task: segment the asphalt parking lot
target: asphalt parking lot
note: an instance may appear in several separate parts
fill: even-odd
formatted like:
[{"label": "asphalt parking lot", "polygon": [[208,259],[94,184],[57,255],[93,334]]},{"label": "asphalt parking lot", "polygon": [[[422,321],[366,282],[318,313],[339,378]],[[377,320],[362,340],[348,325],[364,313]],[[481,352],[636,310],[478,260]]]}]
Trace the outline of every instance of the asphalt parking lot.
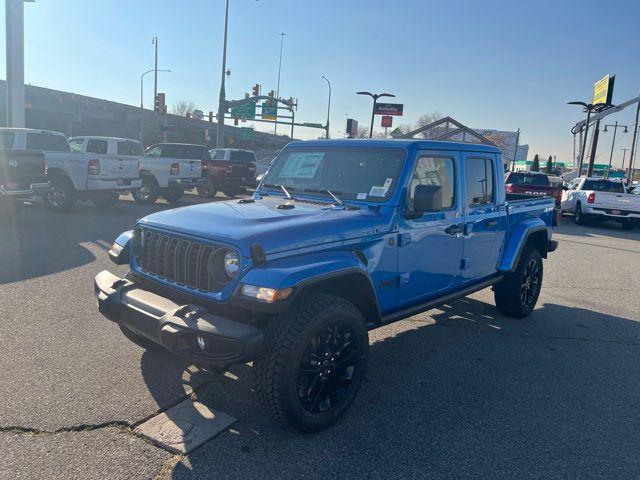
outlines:
[{"label": "asphalt parking lot", "polygon": [[[317,434],[302,435],[273,424],[260,409],[252,391],[250,366],[241,366],[224,376],[212,375],[165,354],[145,352],[125,339],[116,326],[97,314],[91,280],[103,268],[124,274],[127,267],[113,267],[105,254],[116,235],[130,227],[136,218],[169,205],[142,207],[126,199],[113,209],[102,211],[83,203],[72,213],[52,214],[38,204],[30,205],[16,221],[0,223],[0,346],[0,479],[69,478],[394,478],[640,478],[640,231],[625,232],[617,225],[576,226],[568,216],[556,231],[561,246],[546,262],[543,289],[536,311],[526,320],[507,319],[497,312],[490,289],[372,332],[368,376],[348,414],[334,427]],[[186,457],[173,455],[132,434],[132,427],[189,397],[238,418],[237,424]],[[185,204],[199,201],[187,195]]]}]

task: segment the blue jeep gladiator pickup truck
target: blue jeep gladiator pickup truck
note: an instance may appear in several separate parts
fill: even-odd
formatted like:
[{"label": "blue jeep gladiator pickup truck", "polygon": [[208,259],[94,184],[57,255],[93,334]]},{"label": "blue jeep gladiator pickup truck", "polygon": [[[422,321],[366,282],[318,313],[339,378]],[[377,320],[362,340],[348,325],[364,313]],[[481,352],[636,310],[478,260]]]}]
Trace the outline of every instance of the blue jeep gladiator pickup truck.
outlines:
[{"label": "blue jeep gladiator pickup truck", "polygon": [[253,362],[255,389],[260,403],[271,415],[302,431],[319,430],[337,420],[350,405],[362,383],[368,361],[368,330],[419,313],[492,285],[498,310],[511,317],[527,317],[537,302],[543,275],[543,258],[556,249],[551,227],[555,201],[550,197],[508,196],[504,189],[502,156],[499,149],[485,145],[421,140],[326,140],[291,143],[279,153],[252,198],[197,205],[150,214],[116,239],[108,255],[117,264],[130,264],[130,273],[123,279],[105,270],[95,277],[94,286],[100,312],[118,325],[126,337],[143,348],[167,350],[207,368],[221,370],[238,363]]}]

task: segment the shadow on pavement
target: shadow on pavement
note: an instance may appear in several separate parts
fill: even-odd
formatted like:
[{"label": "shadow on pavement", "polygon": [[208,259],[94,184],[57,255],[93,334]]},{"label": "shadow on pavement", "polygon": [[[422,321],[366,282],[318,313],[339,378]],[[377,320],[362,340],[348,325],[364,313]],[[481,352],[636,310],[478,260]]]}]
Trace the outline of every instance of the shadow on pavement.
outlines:
[{"label": "shadow on pavement", "polygon": [[[640,442],[640,361],[640,324],[625,318],[547,303],[525,320],[506,319],[491,305],[467,297],[430,313],[372,332],[371,355],[366,381],[350,410],[340,422],[328,430],[314,434],[299,434],[273,423],[259,407],[252,391],[250,366],[240,365],[227,376],[210,376],[209,383],[198,390],[197,398],[209,407],[235,416],[240,420],[230,430],[184,458],[174,469],[172,478],[490,478],[628,478],[640,471],[637,447]],[[152,391],[153,358],[145,356],[141,370]]]}]

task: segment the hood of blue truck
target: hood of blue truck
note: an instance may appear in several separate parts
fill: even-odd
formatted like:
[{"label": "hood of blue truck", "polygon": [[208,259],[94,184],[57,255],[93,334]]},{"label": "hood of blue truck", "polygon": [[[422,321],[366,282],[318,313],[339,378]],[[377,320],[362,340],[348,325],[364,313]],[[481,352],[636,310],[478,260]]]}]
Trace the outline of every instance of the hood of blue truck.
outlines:
[{"label": "hood of blue truck", "polygon": [[373,232],[373,217],[380,216],[376,209],[365,207],[358,209],[347,209],[320,202],[289,200],[279,197],[266,197],[247,203],[237,200],[203,204],[158,212],[143,218],[138,222],[142,226],[153,227],[199,238],[222,242],[233,245],[241,249],[245,256],[249,256],[251,245],[258,243],[262,245],[267,254],[271,254],[370,236]]}]

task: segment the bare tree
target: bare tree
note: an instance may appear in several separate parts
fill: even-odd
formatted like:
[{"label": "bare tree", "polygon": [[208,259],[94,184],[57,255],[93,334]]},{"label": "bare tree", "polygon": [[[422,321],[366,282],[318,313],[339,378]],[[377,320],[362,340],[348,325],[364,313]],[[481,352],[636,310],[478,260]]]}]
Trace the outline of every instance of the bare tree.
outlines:
[{"label": "bare tree", "polygon": [[171,113],[177,115],[182,116],[186,116],[187,113],[191,113],[198,108],[194,101],[188,100],[178,100],[172,105]]},{"label": "bare tree", "polygon": [[369,138],[369,127],[363,126],[359,126],[358,129],[357,133],[356,138],[361,138],[359,139],[365,138]]},{"label": "bare tree", "polygon": [[485,138],[495,144],[501,151],[504,157],[508,159],[508,160],[512,160],[511,156],[511,152],[507,152],[507,145],[505,137],[502,134],[496,133],[492,134],[488,134],[484,135]]},{"label": "bare tree", "polygon": [[[418,119],[414,126],[414,130],[430,124],[444,117],[441,112],[437,111],[433,111],[433,112],[421,115]],[[421,135],[425,138],[429,138],[432,133],[428,131],[424,131],[426,132],[421,132]]]}]

